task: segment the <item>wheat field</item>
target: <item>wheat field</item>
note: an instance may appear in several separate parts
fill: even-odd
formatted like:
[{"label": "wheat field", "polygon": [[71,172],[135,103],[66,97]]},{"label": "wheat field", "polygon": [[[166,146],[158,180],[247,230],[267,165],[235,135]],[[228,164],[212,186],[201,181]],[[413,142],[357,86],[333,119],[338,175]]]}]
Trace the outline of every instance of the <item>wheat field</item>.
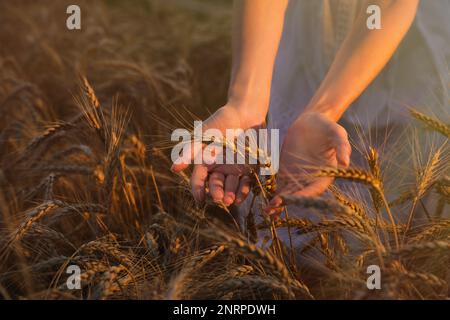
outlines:
[{"label": "wheat field", "polygon": [[[364,140],[367,166],[344,169],[323,169],[316,175],[331,177],[362,189],[369,197],[360,196],[355,188],[332,187],[333,197],[302,198],[285,196],[285,203],[316,212],[319,219],[296,219],[283,212],[278,220],[256,221],[253,210],[249,211],[244,225],[237,217],[236,208],[219,206],[210,201],[201,206],[195,204],[189,192],[189,172],[178,175],[170,172],[170,133],[174,128],[191,127],[194,119],[203,119],[225,102],[230,66],[230,12],[228,2],[193,2],[135,1],[133,6],[115,1],[79,1],[83,10],[83,30],[70,32],[65,27],[67,1],[18,1],[0,2],[0,113],[0,296],[4,299],[448,299],[450,279],[450,159],[449,155],[450,121],[410,108],[411,130],[406,133],[412,142],[401,151],[408,154],[397,176],[385,174],[392,164],[385,160],[388,152],[370,145],[370,139]],[[255,203],[267,201],[276,187],[276,177],[261,179],[255,175],[254,191]],[[276,234],[281,228],[293,234],[308,235],[309,241],[300,252],[280,242]],[[382,290],[367,290],[367,267],[375,264],[382,268]],[[72,290],[67,287],[67,268],[70,264],[81,267],[81,289]],[[258,236],[262,229],[271,235],[270,246],[260,247]],[[302,261],[312,250],[319,255],[314,268]],[[430,152],[421,154],[415,146],[428,142]],[[407,212],[407,220],[399,222],[399,212]]]}]

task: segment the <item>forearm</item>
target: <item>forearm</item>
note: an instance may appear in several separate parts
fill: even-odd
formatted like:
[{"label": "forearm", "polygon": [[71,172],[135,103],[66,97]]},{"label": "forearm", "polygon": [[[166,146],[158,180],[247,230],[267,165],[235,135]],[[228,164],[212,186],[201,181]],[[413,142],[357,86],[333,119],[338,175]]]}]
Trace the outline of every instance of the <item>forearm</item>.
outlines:
[{"label": "forearm", "polygon": [[319,112],[336,121],[340,118],[352,102],[362,93],[388,62],[408,30],[414,19],[419,0],[378,0],[370,3],[380,5],[381,11],[382,30],[369,30],[366,25],[367,15],[364,8],[357,18],[353,27],[341,46],[325,78],[314,96],[306,108],[305,112]]},{"label": "forearm", "polygon": [[237,107],[240,112],[264,119],[267,113],[270,96],[270,89],[274,63],[282,32],[285,12],[288,0],[235,0],[234,6],[233,29],[233,56],[232,71],[229,92],[229,104]]}]

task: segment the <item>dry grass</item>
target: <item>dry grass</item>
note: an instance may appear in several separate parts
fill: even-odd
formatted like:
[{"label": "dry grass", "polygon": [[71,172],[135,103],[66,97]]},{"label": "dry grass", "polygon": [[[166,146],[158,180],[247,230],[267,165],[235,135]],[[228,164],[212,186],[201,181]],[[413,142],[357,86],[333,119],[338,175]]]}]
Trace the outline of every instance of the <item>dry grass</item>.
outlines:
[{"label": "dry grass", "polygon": [[[385,190],[390,178],[383,176],[382,153],[369,145],[366,170],[361,168],[338,169],[322,168],[316,175],[343,179],[367,191],[371,198],[359,197],[334,185],[331,198],[285,198],[285,203],[316,213],[313,219],[290,218],[285,211],[278,221],[265,220],[258,224],[255,209],[241,227],[233,209],[225,210],[210,203],[198,208],[190,197],[187,174],[176,176],[169,171],[169,132],[176,127],[191,127],[195,117],[204,118],[208,114],[205,107],[217,107],[225,100],[229,62],[228,38],[229,16],[217,13],[213,24],[209,18],[209,6],[187,6],[181,11],[160,2],[137,2],[134,8],[97,1],[83,2],[83,31],[68,32],[61,23],[67,3],[63,1],[50,5],[28,1],[5,1],[0,4],[0,43],[5,44],[0,49],[0,162],[0,294],[3,298],[90,299],[193,299],[204,298],[227,299],[331,299],[449,299],[450,221],[448,217],[450,167],[446,139],[419,168],[408,163],[416,154],[402,164],[413,177],[410,189],[397,196]],[[254,176],[255,208],[268,200],[276,187],[276,176],[265,180]],[[383,274],[382,290],[369,291],[366,287],[366,267],[372,264],[381,265]],[[448,139],[448,124],[412,109],[414,118]],[[81,267],[82,290],[68,290],[66,268],[72,263]],[[279,241],[278,231],[287,228],[295,236],[308,237],[307,244],[300,249]],[[269,230],[270,239],[257,238],[260,230]],[[439,199],[436,205],[427,204],[426,197]],[[410,219],[399,218],[404,211]]]}]

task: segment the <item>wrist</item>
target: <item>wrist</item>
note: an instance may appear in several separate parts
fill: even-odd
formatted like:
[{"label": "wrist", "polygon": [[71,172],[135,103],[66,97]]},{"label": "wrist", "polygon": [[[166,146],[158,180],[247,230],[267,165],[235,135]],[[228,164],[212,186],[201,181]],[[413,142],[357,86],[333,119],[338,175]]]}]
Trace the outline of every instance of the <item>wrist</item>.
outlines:
[{"label": "wrist", "polygon": [[317,114],[323,116],[324,116],[328,119],[334,122],[338,122],[345,110],[341,110],[339,107],[328,104],[311,104],[307,106],[302,114]]},{"label": "wrist", "polygon": [[[248,123],[252,126],[260,125],[265,122],[266,116],[268,111],[269,103],[269,97],[262,93],[260,95],[252,93],[248,94],[241,92],[238,94],[235,92],[230,92],[228,99],[227,106],[232,109],[233,109],[243,122]],[[256,90],[252,92],[257,93],[261,91]]]}]

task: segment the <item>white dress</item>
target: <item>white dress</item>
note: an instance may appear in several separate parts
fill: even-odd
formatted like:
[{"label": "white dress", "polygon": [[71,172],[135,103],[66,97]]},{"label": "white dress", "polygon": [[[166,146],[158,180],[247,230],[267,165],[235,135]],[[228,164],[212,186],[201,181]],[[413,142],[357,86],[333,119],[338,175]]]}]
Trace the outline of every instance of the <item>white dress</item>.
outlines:
[{"label": "white dress", "polygon": [[[449,73],[447,67],[450,60],[450,0],[422,0],[413,24],[392,58],[379,75],[343,116],[342,123],[352,135],[351,126],[356,123],[365,130],[377,126],[402,125],[410,119],[403,105],[411,105],[429,114],[449,117],[448,98]],[[291,0],[287,9],[283,33],[275,63],[268,120],[268,127],[280,129],[280,146],[289,127],[307,104],[320,84],[326,73],[336,52],[351,26],[358,6],[362,0]],[[315,220],[307,211],[289,207],[289,217],[306,217]],[[240,209],[243,226],[252,196],[250,196]],[[294,247],[302,247],[309,237],[294,236],[293,241]],[[261,202],[253,207],[257,220],[261,221]],[[271,238],[269,233],[261,231],[258,235],[260,245],[265,242],[263,238]],[[285,243],[289,238],[286,230],[280,229],[279,236]],[[352,155],[352,162],[354,162],[355,151]]]},{"label": "white dress", "polygon": [[[354,103],[343,116],[344,123],[357,123],[367,128],[376,124],[386,125],[393,122],[404,122],[409,118],[405,113],[404,105],[411,105],[440,117],[449,116],[448,99],[450,48],[450,0],[421,0],[413,24],[389,63],[372,83]],[[287,9],[283,33],[275,63],[268,120],[268,125],[273,128],[279,128],[282,136],[309,101],[325,76],[334,56],[352,24],[358,5],[362,4],[363,0],[291,0]]]}]

